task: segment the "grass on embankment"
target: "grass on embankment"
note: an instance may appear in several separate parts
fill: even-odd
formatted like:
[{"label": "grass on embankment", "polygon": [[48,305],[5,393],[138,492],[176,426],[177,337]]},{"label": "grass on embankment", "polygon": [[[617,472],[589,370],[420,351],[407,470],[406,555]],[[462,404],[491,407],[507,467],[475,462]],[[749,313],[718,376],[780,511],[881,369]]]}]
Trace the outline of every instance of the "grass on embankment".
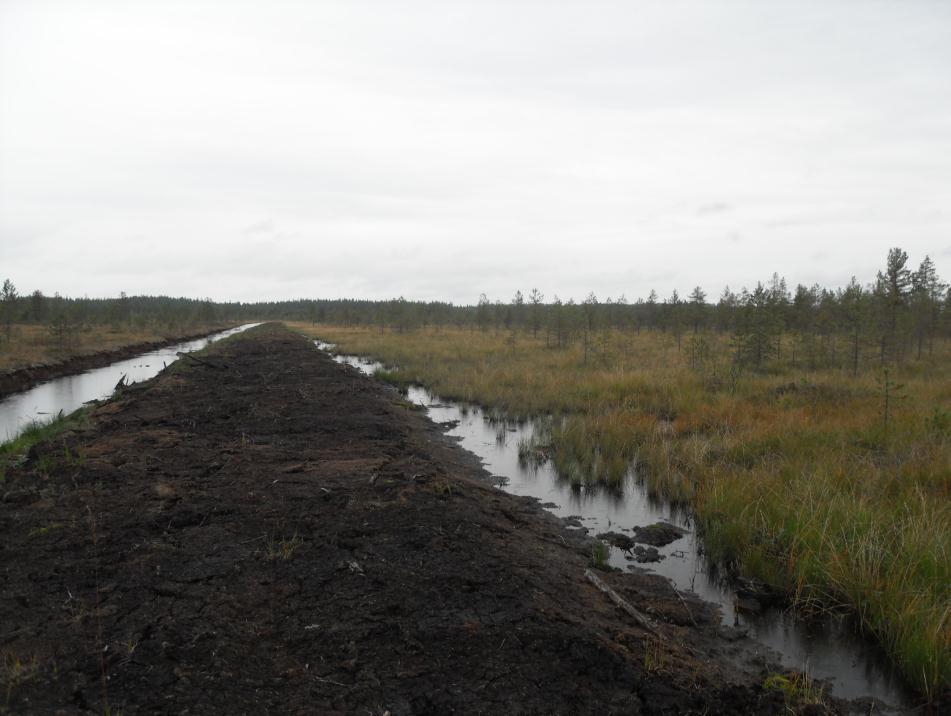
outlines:
[{"label": "grass on embankment", "polygon": [[[26,458],[31,448],[36,444],[53,440],[68,430],[81,426],[87,418],[88,409],[84,407],[64,416],[62,411],[50,421],[44,422],[34,421],[26,427],[13,439],[0,444],[0,487],[5,482],[7,468],[22,463]],[[40,464],[36,467],[39,472],[44,472],[44,465]]]},{"label": "grass on embankment", "polygon": [[5,330],[0,332],[0,371],[11,370],[37,364],[60,361],[76,356],[87,355],[119,349],[132,345],[151,342],[159,342],[180,337],[209,333],[227,328],[231,324],[211,323],[191,323],[175,327],[154,325],[136,326],[85,326],[71,333],[68,344],[62,345],[48,326],[37,324],[13,324],[8,340]]},{"label": "grass on embankment", "polygon": [[847,607],[877,636],[912,683],[927,695],[947,689],[951,678],[951,398],[951,345],[937,345],[934,357],[892,370],[887,428],[884,421],[884,387],[881,373],[870,369],[854,378],[841,370],[806,371],[788,364],[771,374],[731,373],[726,338],[707,337],[714,352],[701,369],[691,368],[671,337],[655,334],[605,336],[586,366],[579,345],[557,351],[526,334],[472,332],[445,328],[382,334],[377,329],[291,324],[300,331],[336,343],[341,352],[371,356],[397,368],[390,379],[425,384],[443,397],[488,405],[513,415],[554,415],[551,439],[557,469],[578,479],[618,480],[633,459],[650,490],[693,505],[712,556],[788,591],[800,606],[811,608]]}]

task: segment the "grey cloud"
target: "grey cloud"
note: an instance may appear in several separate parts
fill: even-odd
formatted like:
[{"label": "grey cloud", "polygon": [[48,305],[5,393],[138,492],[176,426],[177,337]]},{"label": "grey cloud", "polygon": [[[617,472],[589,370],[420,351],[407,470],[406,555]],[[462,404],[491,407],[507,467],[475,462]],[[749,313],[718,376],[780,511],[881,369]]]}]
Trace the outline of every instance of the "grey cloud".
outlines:
[{"label": "grey cloud", "polygon": [[253,223],[245,227],[242,231],[243,234],[250,235],[264,233],[272,233],[274,230],[274,222],[270,219],[266,219],[261,221]]},{"label": "grey cloud", "polygon": [[[549,295],[638,295],[753,283],[777,270],[802,283],[873,276],[889,246],[900,242],[917,262],[925,254],[950,256],[946,189],[951,181],[951,7],[946,3],[707,3],[479,3],[207,2],[176,4],[12,1],[0,4],[0,259],[17,286],[76,294],[153,291],[232,298],[281,298],[305,295],[404,296],[473,301],[483,290],[495,299],[535,285]],[[822,267],[809,257],[819,250],[830,252]]]},{"label": "grey cloud", "polygon": [[725,213],[733,210],[733,206],[725,202],[712,202],[714,203],[705,204],[698,207],[695,213],[699,216],[704,216]]}]

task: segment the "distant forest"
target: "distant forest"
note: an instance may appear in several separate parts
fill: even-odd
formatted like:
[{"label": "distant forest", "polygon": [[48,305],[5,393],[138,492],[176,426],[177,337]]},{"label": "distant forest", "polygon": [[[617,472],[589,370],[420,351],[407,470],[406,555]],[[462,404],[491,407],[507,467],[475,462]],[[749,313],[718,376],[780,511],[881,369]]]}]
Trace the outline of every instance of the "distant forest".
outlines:
[{"label": "distant forest", "polygon": [[833,289],[799,284],[792,290],[780,274],[736,293],[727,286],[715,301],[699,285],[684,298],[676,291],[664,299],[654,292],[630,302],[625,296],[600,298],[593,292],[579,302],[546,296],[536,288],[503,301],[481,295],[476,305],[411,301],[401,297],[384,301],[341,299],[303,299],[274,302],[217,302],[205,299],[121,295],[117,298],[74,298],[43,295],[39,290],[23,296],[8,278],[0,291],[0,309],[7,339],[17,323],[45,324],[62,344],[74,332],[103,326],[154,325],[174,332],[195,324],[230,323],[258,320],[291,320],[373,327],[402,332],[419,328],[451,326],[484,331],[529,332],[555,349],[582,341],[586,347],[607,330],[664,332],[693,352],[703,351],[705,333],[731,334],[737,362],[756,368],[789,352],[813,367],[840,366],[858,370],[860,357],[872,350],[882,365],[931,352],[937,339],[951,337],[951,288],[939,277],[934,263],[927,255],[915,270],[905,250],[890,249],[884,266],[871,283],[862,285],[854,277],[847,286]]}]

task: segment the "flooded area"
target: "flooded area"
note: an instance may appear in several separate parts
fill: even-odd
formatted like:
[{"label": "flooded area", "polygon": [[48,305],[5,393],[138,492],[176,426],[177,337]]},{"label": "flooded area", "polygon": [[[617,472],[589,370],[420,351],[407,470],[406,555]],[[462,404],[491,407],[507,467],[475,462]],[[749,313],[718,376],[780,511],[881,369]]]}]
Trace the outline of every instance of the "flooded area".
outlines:
[{"label": "flooded area", "polygon": [[45,382],[31,389],[10,395],[0,401],[0,443],[14,438],[26,427],[34,422],[44,422],[54,418],[61,411],[67,415],[89,401],[108,398],[124,375],[127,382],[139,382],[154,377],[166,366],[178,360],[178,353],[200,350],[211,343],[259,324],[253,323],[240,326],[202,338],[176,344],[155,350],[99,368]]},{"label": "flooded area", "polygon": [[[858,633],[846,617],[829,617],[818,620],[803,620],[786,610],[763,607],[750,609],[704,556],[703,545],[695,531],[689,512],[648,496],[633,473],[620,490],[575,487],[557,475],[550,462],[532,466],[519,459],[519,442],[531,440],[543,427],[532,420],[520,423],[498,421],[480,408],[444,400],[421,387],[409,387],[407,399],[426,408],[428,416],[435,422],[453,424],[447,434],[458,439],[461,446],[477,455],[504,491],[537,499],[546,509],[594,535],[608,531],[633,536],[633,528],[665,521],[686,531],[683,537],[657,548],[661,561],[638,564],[631,553],[610,546],[609,564],[620,569],[644,569],[667,577],[677,590],[690,591],[720,606],[723,623],[743,629],[778,653],[784,665],[807,673],[830,684],[833,695],[843,698],[874,697],[896,707],[910,707],[914,698],[879,647]],[[355,367],[370,375],[383,368],[382,364],[355,356],[335,355],[335,360]],[[318,348],[332,353],[335,346],[316,340]]]}]

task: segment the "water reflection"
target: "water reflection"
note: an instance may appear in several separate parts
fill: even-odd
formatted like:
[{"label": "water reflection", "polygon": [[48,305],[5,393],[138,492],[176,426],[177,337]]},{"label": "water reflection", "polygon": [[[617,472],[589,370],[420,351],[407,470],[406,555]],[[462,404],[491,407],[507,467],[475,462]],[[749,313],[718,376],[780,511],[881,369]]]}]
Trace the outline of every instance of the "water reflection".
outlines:
[{"label": "water reflection", "polygon": [[166,366],[178,360],[177,352],[189,352],[202,349],[210,343],[242,331],[259,324],[247,324],[202,338],[165,347],[78,374],[55,379],[25,391],[13,394],[0,401],[0,442],[15,438],[31,422],[49,420],[61,411],[67,415],[89,401],[108,398],[124,374],[129,382],[138,382],[153,377]]},{"label": "water reflection", "polygon": [[[844,698],[871,696],[897,706],[910,706],[913,697],[880,648],[859,634],[846,617],[827,617],[817,621],[805,621],[788,612],[772,608],[753,615],[736,610],[737,594],[706,558],[688,510],[649,495],[633,474],[619,489],[576,487],[558,475],[549,461],[535,465],[519,459],[518,448],[519,440],[530,440],[544,429],[534,421],[501,421],[476,406],[457,404],[441,399],[422,387],[409,387],[406,398],[426,408],[433,422],[454,424],[447,434],[458,438],[461,445],[477,455],[490,473],[500,478],[498,485],[509,493],[537,498],[545,508],[561,517],[577,517],[575,523],[593,534],[609,531],[630,533],[632,528],[665,520],[688,531],[686,535],[666,546],[656,548],[663,557],[662,561],[637,566],[667,577],[678,590],[695,592],[700,597],[719,606],[724,623],[746,628],[753,637],[778,652],[785,666],[800,670],[831,684],[832,694]],[[334,359],[371,375],[384,367],[381,363],[341,354]],[[610,564],[623,570],[635,566],[630,555],[614,547],[610,549]],[[317,347],[332,352],[336,346],[316,340]]]}]

